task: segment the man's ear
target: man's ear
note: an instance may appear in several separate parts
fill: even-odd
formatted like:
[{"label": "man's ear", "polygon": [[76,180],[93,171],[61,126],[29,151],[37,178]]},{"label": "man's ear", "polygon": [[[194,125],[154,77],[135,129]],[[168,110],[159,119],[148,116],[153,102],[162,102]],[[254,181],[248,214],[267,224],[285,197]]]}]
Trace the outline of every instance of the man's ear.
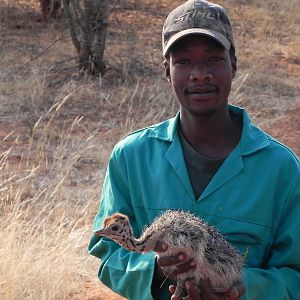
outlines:
[{"label": "man's ear", "polygon": [[235,77],[237,70],[237,58],[238,57],[234,56],[232,57],[231,57],[232,73],[232,78],[236,78]]},{"label": "man's ear", "polygon": [[170,82],[171,78],[170,77],[170,65],[168,60],[164,60],[165,74],[166,77],[169,82]]}]

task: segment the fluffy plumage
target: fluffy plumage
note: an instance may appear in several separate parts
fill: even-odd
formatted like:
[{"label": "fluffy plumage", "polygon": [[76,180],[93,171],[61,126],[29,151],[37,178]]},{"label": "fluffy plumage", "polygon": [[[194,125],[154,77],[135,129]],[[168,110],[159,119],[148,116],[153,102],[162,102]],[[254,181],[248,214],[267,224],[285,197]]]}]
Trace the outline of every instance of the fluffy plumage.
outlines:
[{"label": "fluffy plumage", "polygon": [[[125,248],[131,251],[142,253],[153,251],[157,241],[163,241],[169,245],[167,252],[156,253],[159,257],[170,255],[174,255],[180,252],[186,253],[188,257],[194,258],[196,265],[196,269],[190,272],[179,275],[177,279],[177,288],[175,294],[178,295],[182,294],[184,282],[187,278],[193,279],[196,285],[203,279],[209,281],[212,288],[217,291],[226,291],[235,283],[241,280],[241,276],[243,264],[243,260],[241,256],[238,252],[230,243],[226,241],[222,234],[213,227],[194,215],[188,212],[170,210],[157,217],[149,227],[145,228],[140,238],[135,238],[127,216],[120,213],[117,213],[105,219],[103,228],[93,233],[98,236],[105,236],[115,241]],[[175,267],[167,267],[166,272],[171,273]]]}]

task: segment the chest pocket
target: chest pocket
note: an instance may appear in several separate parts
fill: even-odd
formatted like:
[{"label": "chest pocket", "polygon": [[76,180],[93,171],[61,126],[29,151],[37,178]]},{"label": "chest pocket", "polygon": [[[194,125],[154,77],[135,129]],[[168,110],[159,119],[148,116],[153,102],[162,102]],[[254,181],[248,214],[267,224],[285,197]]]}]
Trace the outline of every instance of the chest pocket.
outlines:
[{"label": "chest pocket", "polygon": [[233,246],[237,248],[245,259],[245,264],[250,267],[265,267],[267,264],[272,237],[271,227],[263,225],[251,223],[244,221],[232,219],[217,217],[218,218],[212,217],[216,220],[211,220],[217,228]]}]

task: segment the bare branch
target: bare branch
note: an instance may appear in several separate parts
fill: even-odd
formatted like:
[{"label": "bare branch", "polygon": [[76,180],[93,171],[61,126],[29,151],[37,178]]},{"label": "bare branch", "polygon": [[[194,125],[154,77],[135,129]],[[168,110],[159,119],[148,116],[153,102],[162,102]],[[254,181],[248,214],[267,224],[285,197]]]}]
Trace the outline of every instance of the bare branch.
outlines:
[{"label": "bare branch", "polygon": [[35,60],[44,54],[52,47],[53,47],[53,45],[60,41],[70,37],[70,35],[66,35],[62,37],[55,40],[47,47],[41,52],[37,55],[31,58],[27,61],[26,60],[25,65]]}]

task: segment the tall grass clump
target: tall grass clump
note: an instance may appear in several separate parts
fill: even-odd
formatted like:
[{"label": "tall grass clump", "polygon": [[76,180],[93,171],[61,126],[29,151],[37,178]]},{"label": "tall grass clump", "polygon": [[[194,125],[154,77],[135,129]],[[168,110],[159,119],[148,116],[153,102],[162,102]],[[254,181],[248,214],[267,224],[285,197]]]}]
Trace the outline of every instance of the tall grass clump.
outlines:
[{"label": "tall grass clump", "polygon": [[[92,228],[92,222],[99,204],[99,195],[108,156],[114,144],[130,131],[155,123],[175,114],[177,109],[172,95],[160,82],[145,84],[142,80],[138,80],[133,88],[124,85],[119,89],[119,93],[107,90],[96,81],[92,80],[80,83],[70,81],[58,92],[53,105],[30,126],[29,137],[25,148],[21,136],[15,136],[9,148],[0,155],[0,296],[0,300],[29,299],[71,299],[90,278],[95,278],[98,262],[87,255],[86,249]],[[86,122],[84,114],[75,115],[72,111],[81,110],[83,101],[93,101],[98,112],[99,127],[109,123],[109,127],[103,133],[99,128],[91,126]],[[12,140],[13,132],[7,135],[4,140]]]},{"label": "tall grass clump", "polygon": [[73,121],[69,121],[69,126],[65,123],[58,131],[57,119],[63,105],[70,96],[66,96],[51,107],[49,111],[41,117],[32,129],[32,133],[27,149],[23,150],[20,160],[11,159],[18,146],[18,136],[11,147],[0,155],[0,283],[0,299],[4,300],[37,299],[67,299],[74,290],[79,290],[84,278],[90,276],[87,271],[87,258],[86,249],[93,212],[93,205],[98,197],[97,183],[101,180],[98,172],[91,172],[91,183],[84,190],[84,194],[68,193],[70,186],[70,179],[77,169],[79,159],[88,156],[93,146],[93,136],[84,136],[75,143],[72,139],[72,135],[79,127],[80,117],[75,117]]},{"label": "tall grass clump", "polygon": [[81,215],[78,220],[75,215],[73,219],[64,214],[64,204],[60,203],[46,202],[45,199],[39,199],[39,195],[35,195],[35,197],[26,201],[19,199],[14,199],[15,202],[11,211],[5,214],[2,218],[0,227],[1,231],[0,252],[1,261],[0,276],[0,295],[2,300],[27,299],[67,299],[71,291],[78,287],[77,277],[81,276],[79,265],[84,264],[84,255],[82,250],[83,238],[87,229],[78,225],[83,219],[86,213],[83,207],[80,211],[78,207],[76,213]]}]

